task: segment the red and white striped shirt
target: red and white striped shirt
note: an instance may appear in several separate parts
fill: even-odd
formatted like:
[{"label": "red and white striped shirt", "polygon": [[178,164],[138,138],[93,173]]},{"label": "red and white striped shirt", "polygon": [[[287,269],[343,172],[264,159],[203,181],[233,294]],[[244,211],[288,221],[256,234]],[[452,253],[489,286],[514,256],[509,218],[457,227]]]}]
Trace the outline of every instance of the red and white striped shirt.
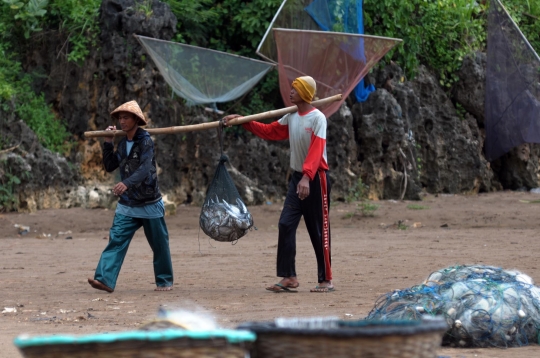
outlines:
[{"label": "red and white striped shirt", "polygon": [[277,121],[270,124],[266,124],[257,122],[250,122],[243,124],[243,127],[261,138],[269,140],[282,140],[289,139],[290,143],[290,167],[294,170],[303,173],[313,180],[316,174],[320,170],[328,170],[326,147],[326,140],[327,120],[323,113],[314,107],[312,110],[306,113],[299,113],[287,114]]}]

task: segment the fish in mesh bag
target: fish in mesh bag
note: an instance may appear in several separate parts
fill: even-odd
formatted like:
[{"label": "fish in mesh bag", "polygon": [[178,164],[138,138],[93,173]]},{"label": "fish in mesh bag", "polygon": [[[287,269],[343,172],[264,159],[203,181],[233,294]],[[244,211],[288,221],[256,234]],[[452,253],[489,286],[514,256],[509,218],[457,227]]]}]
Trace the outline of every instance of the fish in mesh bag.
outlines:
[{"label": "fish in mesh bag", "polygon": [[204,233],[216,241],[227,242],[233,242],[239,239],[245,235],[253,225],[253,219],[241,198],[225,166],[225,162],[228,162],[228,157],[222,154],[215,172],[213,179],[208,188],[204,204],[203,204],[200,216],[200,226]]}]

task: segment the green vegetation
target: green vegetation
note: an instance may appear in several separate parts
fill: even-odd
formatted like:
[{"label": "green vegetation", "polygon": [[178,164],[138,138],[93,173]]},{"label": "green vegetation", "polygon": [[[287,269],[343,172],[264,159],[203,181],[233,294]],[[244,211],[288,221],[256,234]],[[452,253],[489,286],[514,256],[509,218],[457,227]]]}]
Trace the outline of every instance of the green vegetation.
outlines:
[{"label": "green vegetation", "polygon": [[96,47],[99,33],[99,25],[98,18],[101,0],[1,0],[0,5],[0,24],[1,29],[0,42],[4,48],[12,49],[17,48],[19,44],[24,43],[24,39],[29,39],[33,33],[44,31],[54,31],[64,34],[67,39],[64,48],[70,61],[81,63],[88,55],[91,47]]},{"label": "green vegetation", "polygon": [[502,2],[509,12],[537,53],[540,53],[540,2],[536,0],[504,0]]},{"label": "green vegetation", "polygon": [[352,203],[350,202],[357,201],[366,200],[368,196],[369,190],[369,186],[364,183],[363,182],[361,178],[359,178],[353,187],[349,188],[348,194],[345,200],[348,203]]},{"label": "green vegetation", "polygon": [[[22,182],[20,180],[17,176],[13,175],[9,172],[9,168],[6,168],[6,161],[2,160],[0,163],[0,181],[0,212],[10,211],[12,208],[17,206],[18,199],[15,195],[14,187]],[[4,170],[1,168],[5,168]]]},{"label": "green vegetation", "polygon": [[45,147],[57,152],[64,153],[69,149],[70,144],[68,140],[69,134],[64,123],[55,117],[49,105],[46,104],[43,94],[36,94],[32,88],[32,75],[23,73],[21,69],[21,64],[13,59],[4,57],[0,59],[0,107],[6,112],[10,110],[10,101],[15,103],[15,111],[20,118],[35,132],[39,140]]},{"label": "green vegetation", "polygon": [[379,205],[374,204],[367,201],[364,201],[358,204],[360,211],[362,215],[367,217],[371,217],[375,216],[375,212],[379,207]]},{"label": "green vegetation", "polygon": [[394,50],[390,57],[404,69],[409,77],[413,77],[419,65],[424,64],[437,72],[442,85],[449,87],[458,79],[455,73],[461,64],[464,55],[472,51],[483,47],[486,39],[485,22],[485,15],[486,5],[479,4],[474,0],[436,0],[432,1],[418,0],[405,1],[397,0],[365,0],[364,8],[365,14],[365,32],[390,37],[402,38],[405,42]]},{"label": "green vegetation", "polygon": [[89,54],[91,49],[95,49],[98,45],[98,37],[100,32],[99,21],[99,9],[101,4],[101,0],[51,0],[50,16],[48,18],[48,27],[55,29],[67,36],[66,52],[68,60],[80,64],[86,59]]},{"label": "green vegetation", "polygon": [[397,223],[397,229],[402,230],[407,230],[408,228],[408,227],[402,220],[398,220]]},{"label": "green vegetation", "polygon": [[[456,73],[465,55],[476,50],[484,51],[486,47],[488,0],[481,1],[471,0],[411,0],[407,1],[395,0],[364,0],[365,33],[404,39],[403,43],[386,56],[386,61],[391,59],[403,68],[408,76],[412,78],[420,64],[426,65],[438,74],[441,85],[449,89],[458,79]],[[506,0],[502,2],[535,49],[540,50],[540,2],[525,0]]]},{"label": "green vegetation", "polygon": [[353,187],[349,188],[349,192],[345,199],[346,203],[358,202],[354,211],[346,214],[343,218],[352,218],[359,212],[365,217],[371,217],[375,216],[375,212],[379,207],[379,205],[371,203],[368,199],[369,187],[359,178]]},{"label": "green vegetation", "polygon": [[144,14],[147,18],[151,17],[153,14],[152,4],[153,0],[144,0],[137,2],[135,5],[135,10],[140,13]]},{"label": "green vegetation", "polygon": [[540,203],[540,200],[520,200],[520,202],[525,203],[537,204]]},{"label": "green vegetation", "polygon": [[178,20],[177,27],[178,31],[177,40],[194,45],[201,46],[251,57],[256,57],[255,50],[275,13],[281,4],[283,0],[253,0],[248,2],[241,0],[164,0],[168,3]]},{"label": "green vegetation", "polygon": [[407,204],[407,209],[414,210],[425,210],[429,209],[429,206],[427,206],[416,204],[409,204],[408,206]]},{"label": "green vegetation", "polygon": [[14,193],[14,186],[20,184],[19,178],[8,173],[4,173],[6,174],[0,180],[0,212],[4,212],[11,211],[12,208],[17,207],[18,200]]},{"label": "green vegetation", "polygon": [[10,9],[14,21],[21,25],[20,30],[22,30],[26,39],[30,37],[31,32],[42,31],[41,27],[42,19],[47,12],[46,8],[49,3],[49,0],[31,0],[26,2],[17,0],[2,0]]},{"label": "green vegetation", "polygon": [[14,107],[17,114],[37,135],[41,144],[52,151],[65,153],[70,149],[69,136],[65,124],[62,120],[56,118],[50,106],[46,102],[43,94],[35,93],[32,87],[33,81],[39,75],[23,72],[22,67],[26,41],[36,33],[43,31],[55,31],[64,35],[66,39],[61,51],[65,51],[68,60],[81,64],[90,52],[90,48],[97,46],[97,39],[99,32],[98,14],[101,1],[97,0],[1,0],[0,5],[0,105],[5,112]]}]

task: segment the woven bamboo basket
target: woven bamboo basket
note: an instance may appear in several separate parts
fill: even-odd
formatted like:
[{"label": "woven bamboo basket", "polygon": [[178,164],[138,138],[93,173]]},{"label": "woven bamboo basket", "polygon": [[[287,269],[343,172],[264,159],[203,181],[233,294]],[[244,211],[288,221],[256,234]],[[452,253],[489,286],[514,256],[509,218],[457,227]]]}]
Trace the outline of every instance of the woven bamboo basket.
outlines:
[{"label": "woven bamboo basket", "polygon": [[69,336],[55,336],[28,338],[22,337],[16,338],[14,343],[26,358],[163,358],[245,358],[256,336],[252,332],[228,330],[204,331],[189,331],[174,329],[148,332],[138,331],[93,335],[77,337]]},{"label": "woven bamboo basket", "polygon": [[327,328],[298,328],[280,327],[274,322],[262,323],[250,322],[242,324],[238,329],[247,329],[257,334],[257,338],[251,350],[251,358],[274,358],[282,357],[295,358],[299,357],[322,358],[429,358],[437,357],[437,350],[441,345],[443,335],[447,329],[447,324],[443,318],[434,318],[429,320],[415,321],[336,321]]}]

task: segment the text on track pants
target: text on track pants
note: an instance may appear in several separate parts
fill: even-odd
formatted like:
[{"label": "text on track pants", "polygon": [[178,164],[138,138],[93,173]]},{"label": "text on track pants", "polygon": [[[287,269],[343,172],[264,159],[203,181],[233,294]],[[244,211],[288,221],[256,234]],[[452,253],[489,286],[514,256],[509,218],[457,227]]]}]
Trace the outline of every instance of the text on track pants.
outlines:
[{"label": "text on track pants", "polygon": [[315,176],[314,180],[310,181],[310,192],[307,198],[300,200],[297,193],[297,186],[302,178],[303,174],[299,172],[294,172],[289,183],[288,191],[278,225],[279,231],[277,259],[277,277],[283,277],[296,276],[295,264],[296,246],[296,233],[301,217],[303,216],[316,256],[318,271],[318,282],[328,281],[332,279],[329,211],[330,207],[330,185],[328,171],[319,171]]},{"label": "text on track pants", "polygon": [[173,273],[169,245],[169,240],[168,231],[163,217],[152,219],[133,218],[117,213],[114,218],[113,224],[110,230],[110,239],[108,244],[102,254],[96,270],[94,279],[99,281],[112,289],[115,288],[116,282],[130,243],[136,231],[142,226],[146,237],[153,252],[153,261],[155,280],[157,286],[161,287],[172,286],[173,282]]}]

